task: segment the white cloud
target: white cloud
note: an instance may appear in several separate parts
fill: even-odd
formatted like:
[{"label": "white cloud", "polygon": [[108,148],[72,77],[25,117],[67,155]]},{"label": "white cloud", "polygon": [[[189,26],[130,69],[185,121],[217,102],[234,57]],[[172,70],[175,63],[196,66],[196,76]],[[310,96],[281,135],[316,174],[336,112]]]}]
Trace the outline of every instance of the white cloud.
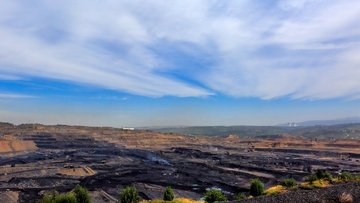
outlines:
[{"label": "white cloud", "polygon": [[[135,94],[155,97],[170,95],[182,97],[193,96],[207,96],[219,92],[237,97],[257,97],[268,99],[286,96],[296,99],[323,99],[341,97],[353,97],[360,94],[359,68],[357,58],[359,52],[357,46],[360,40],[360,3],[356,1],[323,1],[303,0],[279,1],[273,4],[260,1],[208,1],[204,0],[172,1],[138,1],[65,1],[55,2],[39,1],[36,5],[19,1],[3,2],[0,11],[0,35],[3,40],[0,41],[0,74],[7,75],[16,75],[49,78],[96,86]],[[173,58],[166,56],[168,50],[177,50],[173,54],[185,54],[199,61],[211,61],[200,66],[188,67],[179,67]],[[172,74],[183,71],[194,71],[184,80],[176,79]],[[195,80],[204,87],[200,87],[185,80]],[[189,60],[185,56],[182,60]]]}]

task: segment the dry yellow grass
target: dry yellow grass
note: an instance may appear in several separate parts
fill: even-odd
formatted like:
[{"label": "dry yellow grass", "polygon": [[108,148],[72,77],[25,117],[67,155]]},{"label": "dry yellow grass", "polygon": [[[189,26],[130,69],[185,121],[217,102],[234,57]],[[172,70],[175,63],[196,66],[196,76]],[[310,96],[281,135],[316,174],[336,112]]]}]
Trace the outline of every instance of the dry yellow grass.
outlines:
[{"label": "dry yellow grass", "polygon": [[272,187],[265,191],[264,193],[267,195],[273,195],[277,194],[281,192],[285,192],[286,190],[287,189],[283,186],[279,185]]},{"label": "dry yellow grass", "polygon": [[332,184],[330,184],[330,182],[326,180],[316,180],[318,181],[313,181],[313,182],[311,185],[309,182],[305,182],[301,184],[302,186],[307,187],[317,187],[317,188],[321,187],[325,187],[332,186]]},{"label": "dry yellow grass", "polygon": [[190,199],[184,198],[177,198],[172,201],[165,201],[157,199],[153,200],[144,200],[139,203],[165,203],[163,202],[170,203],[205,203],[202,201],[198,201]]}]

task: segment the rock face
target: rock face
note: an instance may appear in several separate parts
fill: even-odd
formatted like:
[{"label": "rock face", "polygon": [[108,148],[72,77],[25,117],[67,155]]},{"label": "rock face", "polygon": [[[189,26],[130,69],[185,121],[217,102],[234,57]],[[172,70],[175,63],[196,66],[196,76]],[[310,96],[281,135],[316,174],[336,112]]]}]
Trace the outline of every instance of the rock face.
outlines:
[{"label": "rock face", "polygon": [[293,202],[300,203],[311,203],[334,202],[339,202],[339,198],[343,193],[349,194],[354,198],[360,198],[360,182],[351,182],[349,183],[341,184],[329,187],[310,190],[304,190],[298,189],[282,194],[275,195],[271,196],[262,196],[254,198],[243,200],[236,201],[232,201],[232,203],[289,203]]}]

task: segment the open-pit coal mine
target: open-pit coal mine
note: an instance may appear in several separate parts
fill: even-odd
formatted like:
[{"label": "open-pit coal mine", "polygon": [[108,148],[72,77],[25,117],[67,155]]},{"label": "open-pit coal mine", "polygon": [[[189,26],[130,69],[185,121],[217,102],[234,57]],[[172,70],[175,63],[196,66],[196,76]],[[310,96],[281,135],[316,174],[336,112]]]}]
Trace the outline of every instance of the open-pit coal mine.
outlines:
[{"label": "open-pit coal mine", "polygon": [[213,187],[220,188],[231,200],[232,194],[243,192],[248,193],[251,180],[257,177],[263,182],[266,188],[276,185],[278,180],[291,177],[299,182],[303,182],[305,177],[319,168],[327,171],[335,175],[344,171],[359,173],[360,159],[359,140],[313,140],[292,136],[280,137],[276,139],[256,138],[241,138],[231,135],[223,137],[195,137],[176,134],[164,134],[147,130],[130,130],[107,127],[90,127],[55,125],[51,126],[32,124],[15,125],[7,123],[0,123],[0,202],[9,203],[13,202],[28,203],[39,199],[45,193],[55,189],[60,192],[69,192],[78,184],[89,189],[93,202],[114,202],[118,199],[121,192],[126,186],[135,185],[141,197],[146,200],[162,198],[163,191],[166,186],[171,186],[176,196],[200,200],[207,189]]}]

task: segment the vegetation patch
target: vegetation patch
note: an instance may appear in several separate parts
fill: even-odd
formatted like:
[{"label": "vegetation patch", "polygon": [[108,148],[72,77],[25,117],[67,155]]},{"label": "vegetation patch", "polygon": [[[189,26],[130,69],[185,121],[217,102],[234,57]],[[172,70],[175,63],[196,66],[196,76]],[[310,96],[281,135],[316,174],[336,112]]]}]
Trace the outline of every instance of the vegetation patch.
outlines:
[{"label": "vegetation patch", "polygon": [[158,199],[152,200],[144,200],[139,203],[205,203],[202,201],[198,201],[190,199],[184,198],[177,198],[170,201],[166,201]]},{"label": "vegetation patch", "polygon": [[239,194],[234,195],[233,199],[234,197],[234,200],[238,200],[247,199],[247,196],[243,193]]},{"label": "vegetation patch", "polygon": [[163,198],[164,201],[172,201],[175,197],[174,193],[170,186],[166,187],[166,190],[164,191]]},{"label": "vegetation patch", "polygon": [[88,192],[85,188],[83,188],[78,185],[77,185],[74,191],[74,193],[60,194],[55,190],[49,195],[47,194],[45,194],[41,200],[37,201],[37,203],[92,203],[91,198]]},{"label": "vegetation patch", "polygon": [[297,187],[297,184],[295,179],[291,178],[290,179],[286,179],[279,182],[281,186],[285,187],[286,188],[293,188]]},{"label": "vegetation patch", "polygon": [[285,187],[281,185],[277,185],[277,186],[272,187],[265,191],[263,194],[268,195],[275,195],[281,192],[282,191],[286,191],[286,187]]},{"label": "vegetation patch", "polygon": [[250,188],[250,195],[254,196],[254,197],[262,195],[264,192],[264,187],[260,180],[258,178],[254,179],[251,183]]},{"label": "vegetation patch", "polygon": [[218,190],[214,189],[210,190],[205,193],[205,202],[208,203],[213,203],[219,201],[225,201],[227,200],[224,194],[222,194],[222,192]]}]

